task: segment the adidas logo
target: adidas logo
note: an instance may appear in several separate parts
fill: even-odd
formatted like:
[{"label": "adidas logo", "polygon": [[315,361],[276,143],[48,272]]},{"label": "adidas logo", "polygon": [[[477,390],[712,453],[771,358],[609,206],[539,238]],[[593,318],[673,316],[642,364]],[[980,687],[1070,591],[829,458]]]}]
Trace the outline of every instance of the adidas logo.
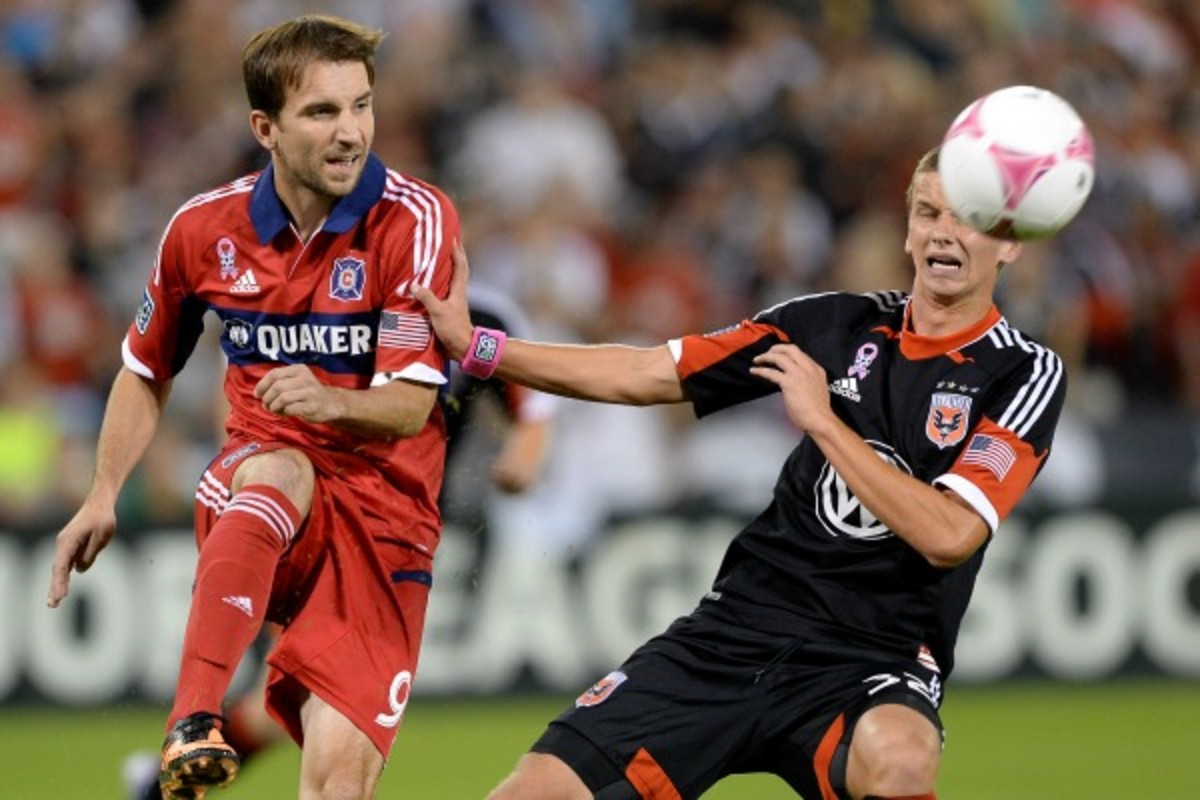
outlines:
[{"label": "adidas logo", "polygon": [[244,596],[227,596],[222,598],[222,602],[230,605],[246,614],[249,617],[253,617],[253,608],[251,598]]},{"label": "adidas logo", "polygon": [[861,396],[858,391],[858,379],[853,377],[849,377],[836,380],[828,386],[830,392],[846,398],[854,402],[861,402]]},{"label": "adidas logo", "polygon": [[257,283],[252,269],[247,269],[229,288],[230,293],[237,294],[255,294],[262,290]]}]

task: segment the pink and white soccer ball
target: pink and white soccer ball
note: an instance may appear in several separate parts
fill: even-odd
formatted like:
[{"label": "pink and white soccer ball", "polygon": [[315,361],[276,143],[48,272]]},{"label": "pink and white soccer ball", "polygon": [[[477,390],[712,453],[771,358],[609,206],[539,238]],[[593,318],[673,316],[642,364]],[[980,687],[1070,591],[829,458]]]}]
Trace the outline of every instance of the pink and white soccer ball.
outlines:
[{"label": "pink and white soccer ball", "polygon": [[1044,238],[1059,231],[1078,214],[1094,184],[1094,142],[1084,122],[1070,104],[1052,92],[1034,86],[1011,86],[990,93],[974,101],[957,116],[943,139],[939,156],[939,171],[948,204],[961,220],[984,233],[1022,240]]}]

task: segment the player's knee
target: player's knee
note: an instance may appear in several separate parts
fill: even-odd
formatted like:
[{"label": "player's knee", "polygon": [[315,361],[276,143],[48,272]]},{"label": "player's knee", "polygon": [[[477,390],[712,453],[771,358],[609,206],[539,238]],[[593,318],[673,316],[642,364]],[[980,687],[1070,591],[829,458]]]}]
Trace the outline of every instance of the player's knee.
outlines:
[{"label": "player's knee", "polygon": [[319,759],[319,763],[308,762],[302,765],[301,800],[361,800],[373,798],[382,762],[369,758],[363,758],[352,752],[344,752],[340,754],[330,753],[330,758]]},{"label": "player's knee", "polygon": [[863,716],[856,725],[850,748],[846,784],[853,796],[910,796],[933,791],[940,758],[940,734],[930,722],[912,710],[896,707],[880,706]]},{"label": "player's knee", "polygon": [[375,779],[364,775],[352,775],[343,771],[329,775],[317,786],[303,795],[304,800],[363,800],[374,797]]},{"label": "player's knee", "polygon": [[305,454],[298,450],[287,448],[251,456],[236,470],[231,487],[234,493],[249,485],[264,484],[274,487],[286,495],[303,515],[307,515],[311,502],[315,484],[315,471],[311,462]]},{"label": "player's knee", "polygon": [[517,768],[488,796],[487,800],[592,800],[593,794],[576,774],[563,762],[556,757],[540,753],[526,753],[518,763]]}]

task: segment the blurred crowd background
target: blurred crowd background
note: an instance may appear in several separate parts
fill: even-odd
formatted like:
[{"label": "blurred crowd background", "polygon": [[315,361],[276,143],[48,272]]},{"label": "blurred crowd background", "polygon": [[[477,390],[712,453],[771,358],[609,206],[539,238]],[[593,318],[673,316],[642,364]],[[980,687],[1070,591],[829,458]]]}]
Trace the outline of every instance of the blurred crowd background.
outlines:
[{"label": "blurred crowd background", "polygon": [[[267,163],[250,134],[238,60],[244,42],[260,27],[309,10],[336,13],[386,30],[376,82],[377,151],[390,166],[443,185],[460,207],[474,280],[502,289],[525,306],[541,339],[646,343],[730,324],[766,306],[809,291],[909,288],[903,194],[915,162],[970,99],[1009,84],[1038,84],[1066,97],[1088,122],[1097,143],[1098,185],[1080,217],[1056,239],[1029,247],[1003,281],[1001,308],[1012,322],[1058,351],[1069,365],[1072,389],[1058,447],[1032,501],[1066,506],[1096,503],[1134,483],[1184,495],[1200,490],[1200,5],[1189,0],[362,0],[324,3],[264,0],[5,0],[0,12],[0,528],[46,531],[70,514],[90,481],[95,436],[124,332],[132,317],[164,226],[186,199]],[[644,410],[564,403],[544,484],[530,500],[546,540],[576,543],[610,515],[710,499],[737,509],[758,507],[795,436],[779,406],[767,402],[695,425],[687,408]],[[214,345],[198,352],[175,386],[165,425],[123,501],[123,525],[188,520],[195,479],[213,449],[212,400],[221,360]]]}]

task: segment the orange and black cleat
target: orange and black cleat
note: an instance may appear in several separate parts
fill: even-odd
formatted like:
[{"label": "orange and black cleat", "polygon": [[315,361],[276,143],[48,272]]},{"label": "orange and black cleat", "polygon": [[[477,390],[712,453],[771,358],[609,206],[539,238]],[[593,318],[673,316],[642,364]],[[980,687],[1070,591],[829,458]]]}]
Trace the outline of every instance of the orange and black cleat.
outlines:
[{"label": "orange and black cleat", "polygon": [[203,800],[209,788],[226,786],[236,777],[240,763],[237,753],[224,739],[220,733],[221,717],[207,712],[197,712],[175,723],[169,731],[163,744],[159,783],[164,800]]}]

